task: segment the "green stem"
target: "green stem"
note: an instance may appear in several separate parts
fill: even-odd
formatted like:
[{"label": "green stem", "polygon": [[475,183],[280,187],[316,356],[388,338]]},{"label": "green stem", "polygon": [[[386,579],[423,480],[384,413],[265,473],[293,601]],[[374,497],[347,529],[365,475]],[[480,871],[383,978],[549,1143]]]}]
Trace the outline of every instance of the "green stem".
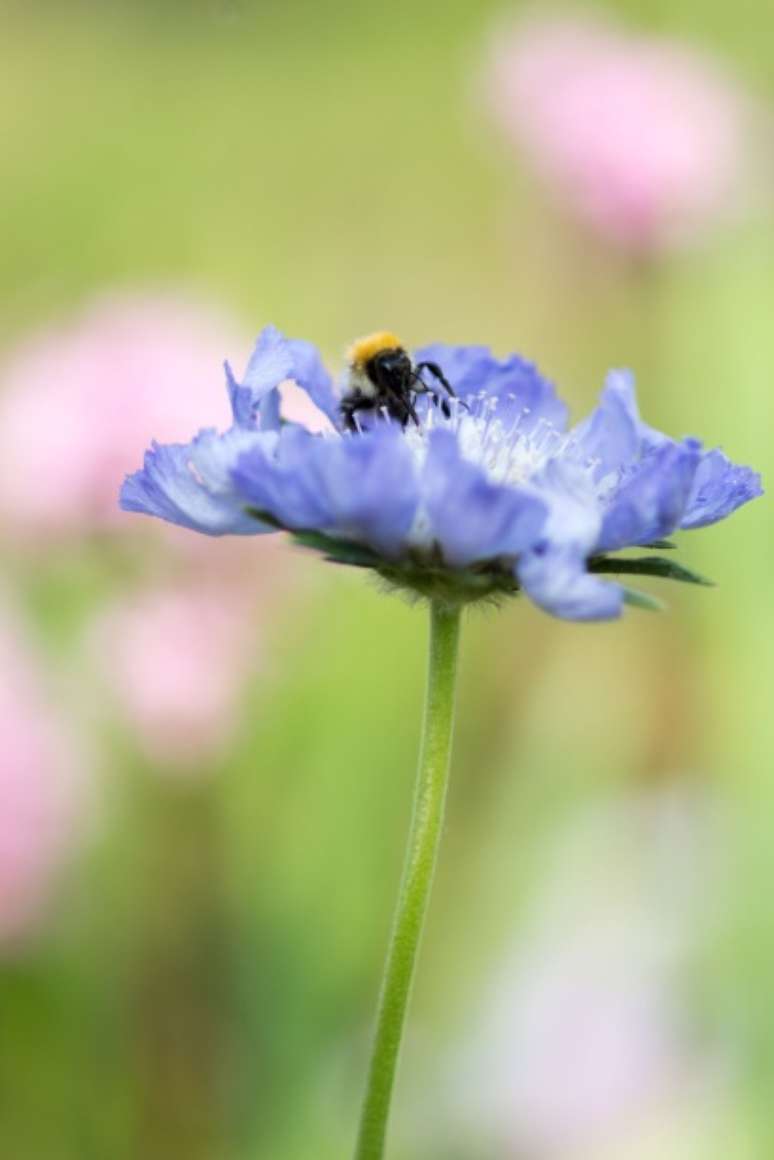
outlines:
[{"label": "green stem", "polygon": [[442,828],[452,740],[460,614],[459,608],[432,601],[431,610],[430,650],[422,742],[413,818],[402,881],[384,973],[365,1096],[362,1109],[355,1160],[381,1160],[384,1152],[386,1130],[397,1064],[420,938],[428,905]]}]

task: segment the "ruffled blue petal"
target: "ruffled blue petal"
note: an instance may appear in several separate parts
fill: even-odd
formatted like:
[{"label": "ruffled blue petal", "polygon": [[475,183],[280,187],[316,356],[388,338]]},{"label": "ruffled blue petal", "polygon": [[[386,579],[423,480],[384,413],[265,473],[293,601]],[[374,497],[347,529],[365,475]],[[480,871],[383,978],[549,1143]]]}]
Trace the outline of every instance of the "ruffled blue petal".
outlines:
[{"label": "ruffled blue petal", "polygon": [[573,431],[573,446],[576,453],[586,460],[596,464],[595,477],[599,479],[628,467],[643,454],[667,443],[675,443],[670,438],[642,421],[637,407],[634,374],[627,370],[613,370],[607,375],[598,406],[589,417],[580,423]]},{"label": "ruffled blue petal", "polygon": [[339,398],[334,389],[332,378],[324,365],[318,349],[310,342],[303,340],[287,340],[287,346],[292,359],[292,369],[289,377],[305,391],[316,407],[336,425],[340,425]]},{"label": "ruffled blue petal", "polygon": [[257,447],[236,462],[232,471],[232,479],[244,502],[267,514],[285,527],[298,530],[320,529],[330,523],[331,515],[329,498],[321,493],[315,473],[311,469],[312,451],[321,438],[299,427],[282,428],[275,448]]},{"label": "ruffled blue petal", "polygon": [[251,355],[242,382],[237,381],[229,364],[225,364],[227,382],[235,423],[243,427],[254,426],[257,420],[263,429],[276,429],[279,425],[279,385],[292,376],[294,363],[288,340],[273,326],[267,326],[261,331]]},{"label": "ruffled blue petal", "polygon": [[607,378],[597,407],[590,416],[575,428],[573,441],[581,458],[596,463],[595,476],[600,479],[609,473],[618,470],[637,456],[641,443],[641,425],[636,403],[633,377],[627,372],[612,372]]},{"label": "ruffled blue petal", "polygon": [[244,501],[273,517],[285,527],[296,530],[317,530],[372,546],[389,557],[396,557],[404,544],[418,504],[418,489],[414,459],[400,429],[386,424],[368,433],[344,438],[315,436],[299,428],[283,428],[274,452],[256,447],[241,458],[231,476]]},{"label": "ruffled blue petal", "polygon": [[432,433],[422,479],[423,506],[428,522],[427,534],[441,549],[444,560],[452,567],[461,568],[477,561],[515,557],[539,536],[547,514],[547,504],[525,489],[508,487],[491,483],[482,469],[463,458],[457,439],[451,432],[438,430]]},{"label": "ruffled blue petal", "polygon": [[[435,344],[416,351],[414,357],[416,362],[431,361],[438,364],[458,396],[463,399],[483,394],[498,400],[496,416],[505,423],[521,416],[519,430],[526,434],[542,421],[551,424],[558,430],[565,430],[568,413],[567,407],[558,397],[552,384],[541,376],[535,365],[514,354],[497,360],[485,346],[457,346]],[[432,387],[433,381],[431,375],[425,375],[426,383]]]},{"label": "ruffled blue petal", "polygon": [[281,422],[281,400],[278,387],[285,381],[293,381],[306,392],[317,408],[337,425],[339,421],[339,400],[335,393],[332,380],[323,363],[317,347],[307,341],[287,339],[276,327],[267,325],[258,337],[242,381],[237,380],[229,363],[225,363],[226,378],[235,424],[244,427],[253,427],[257,424],[263,430],[277,430]]},{"label": "ruffled blue petal", "polygon": [[749,468],[733,464],[718,448],[706,453],[702,456],[694,478],[691,492],[680,526],[685,529],[697,528],[711,524],[729,515],[740,506],[763,494],[760,475]]},{"label": "ruffled blue petal", "polygon": [[243,503],[234,490],[228,474],[228,464],[233,465],[249,444],[262,439],[260,435],[234,428],[223,437],[212,431],[201,432],[191,444],[154,445],[145,455],[143,468],[126,478],[121,491],[120,505],[124,510],[148,514],[208,535],[238,534],[243,536],[274,530],[245,514]]},{"label": "ruffled blue petal", "polygon": [[289,342],[276,327],[269,325],[261,331],[247,365],[242,385],[248,388],[257,402],[282,382],[291,376],[294,364]]},{"label": "ruffled blue petal", "polygon": [[210,493],[219,496],[236,496],[232,478],[232,471],[242,454],[253,447],[262,447],[269,450],[276,446],[279,435],[275,432],[248,431],[238,427],[233,427],[223,435],[211,430],[205,430],[196,436],[190,446],[190,461],[195,474]]},{"label": "ruffled blue petal", "polygon": [[286,341],[275,327],[266,327],[258,338],[242,383],[237,381],[229,365],[225,362],[226,380],[234,421],[232,428],[222,435],[211,429],[200,432],[189,444],[154,445],[146,454],[143,468],[126,479],[121,491],[120,504],[126,510],[147,513],[209,535],[254,534],[275,530],[244,513],[244,505],[234,488],[230,473],[241,454],[249,447],[274,442],[279,424],[279,383],[288,378],[294,364]]},{"label": "ruffled blue petal", "polygon": [[226,384],[229,397],[234,424],[244,428],[251,428],[255,425],[256,407],[251,390],[238,382],[227,359],[223,364],[226,377]]},{"label": "ruffled blue petal", "polygon": [[597,541],[602,521],[600,505],[589,475],[575,461],[556,458],[549,461],[530,481],[530,488],[540,495],[549,508],[549,518],[542,534],[551,541],[571,545],[581,553],[589,554]]},{"label": "ruffled blue petal", "polygon": [[648,451],[623,480],[608,499],[602,528],[597,547],[601,551],[611,551],[660,539],[672,533],[679,525],[685,513],[701,456],[700,444],[695,440],[686,440],[681,443],[666,442]]},{"label": "ruffled blue petal", "polygon": [[587,574],[587,562],[598,539],[601,523],[599,505],[587,474],[578,464],[557,459],[549,462],[532,482],[550,509],[542,534],[519,558],[516,568],[517,580],[529,597],[543,609],[558,617],[575,620],[604,620],[619,617],[623,604],[623,590],[617,585]]},{"label": "ruffled blue petal", "polygon": [[624,601],[624,590],[617,584],[602,580],[586,571],[586,556],[572,545],[543,542],[522,556],[518,565],[518,579],[525,593],[539,606],[554,616],[569,620],[586,621],[615,619],[621,615]]}]

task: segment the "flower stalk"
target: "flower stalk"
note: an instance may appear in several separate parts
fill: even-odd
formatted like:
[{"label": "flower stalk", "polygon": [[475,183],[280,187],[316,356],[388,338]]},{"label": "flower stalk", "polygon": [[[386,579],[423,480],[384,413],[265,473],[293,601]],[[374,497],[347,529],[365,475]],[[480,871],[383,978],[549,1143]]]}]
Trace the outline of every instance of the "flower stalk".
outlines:
[{"label": "flower stalk", "polygon": [[355,1156],[355,1160],[382,1160],[391,1100],[420,939],[429,902],[443,823],[452,741],[461,608],[435,600],[430,602],[431,620],[427,688],[415,804],[401,887],[385,967]]}]

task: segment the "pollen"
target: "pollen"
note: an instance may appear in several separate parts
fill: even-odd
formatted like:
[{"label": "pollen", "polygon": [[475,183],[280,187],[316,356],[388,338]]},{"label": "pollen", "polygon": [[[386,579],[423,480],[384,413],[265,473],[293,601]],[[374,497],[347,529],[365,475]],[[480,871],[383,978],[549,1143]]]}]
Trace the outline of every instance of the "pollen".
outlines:
[{"label": "pollen", "polygon": [[400,349],[404,346],[401,341],[394,333],[386,331],[379,331],[355,341],[350,347],[347,353],[347,359],[349,364],[354,367],[363,367],[376,355],[384,350]]}]

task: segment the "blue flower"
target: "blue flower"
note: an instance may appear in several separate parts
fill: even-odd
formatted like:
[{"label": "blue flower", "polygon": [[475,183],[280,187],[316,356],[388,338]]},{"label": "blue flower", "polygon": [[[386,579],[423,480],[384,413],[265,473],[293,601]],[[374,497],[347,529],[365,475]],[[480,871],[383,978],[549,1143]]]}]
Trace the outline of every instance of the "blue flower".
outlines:
[{"label": "blue flower", "polygon": [[[731,463],[720,450],[704,451],[697,439],[674,440],[643,423],[638,413],[632,375],[619,371],[610,373],[596,410],[576,427],[568,426],[567,408],[534,366],[515,354],[498,360],[484,346],[431,346],[415,352],[414,360],[437,363],[456,393],[446,411],[425,394],[414,400],[419,422],[402,425],[377,416],[354,432],[345,429],[339,410],[340,393],[312,344],[287,339],[271,326],[262,331],[241,382],[225,364],[234,422],[223,435],[206,429],[186,445],[152,446],[142,469],[126,479],[120,499],[124,509],[147,513],[207,534],[254,534],[283,529],[335,561],[371,567],[392,584],[458,602],[521,590],[548,613],[577,621],[619,617],[625,600],[638,597],[603,573],[640,573],[697,580],[693,574],[660,556],[610,558],[609,553],[640,546],[663,548],[672,532],[712,524],[762,492],[757,473]],[[302,387],[328,427],[320,434],[283,419],[280,386],[289,379]]]}]

